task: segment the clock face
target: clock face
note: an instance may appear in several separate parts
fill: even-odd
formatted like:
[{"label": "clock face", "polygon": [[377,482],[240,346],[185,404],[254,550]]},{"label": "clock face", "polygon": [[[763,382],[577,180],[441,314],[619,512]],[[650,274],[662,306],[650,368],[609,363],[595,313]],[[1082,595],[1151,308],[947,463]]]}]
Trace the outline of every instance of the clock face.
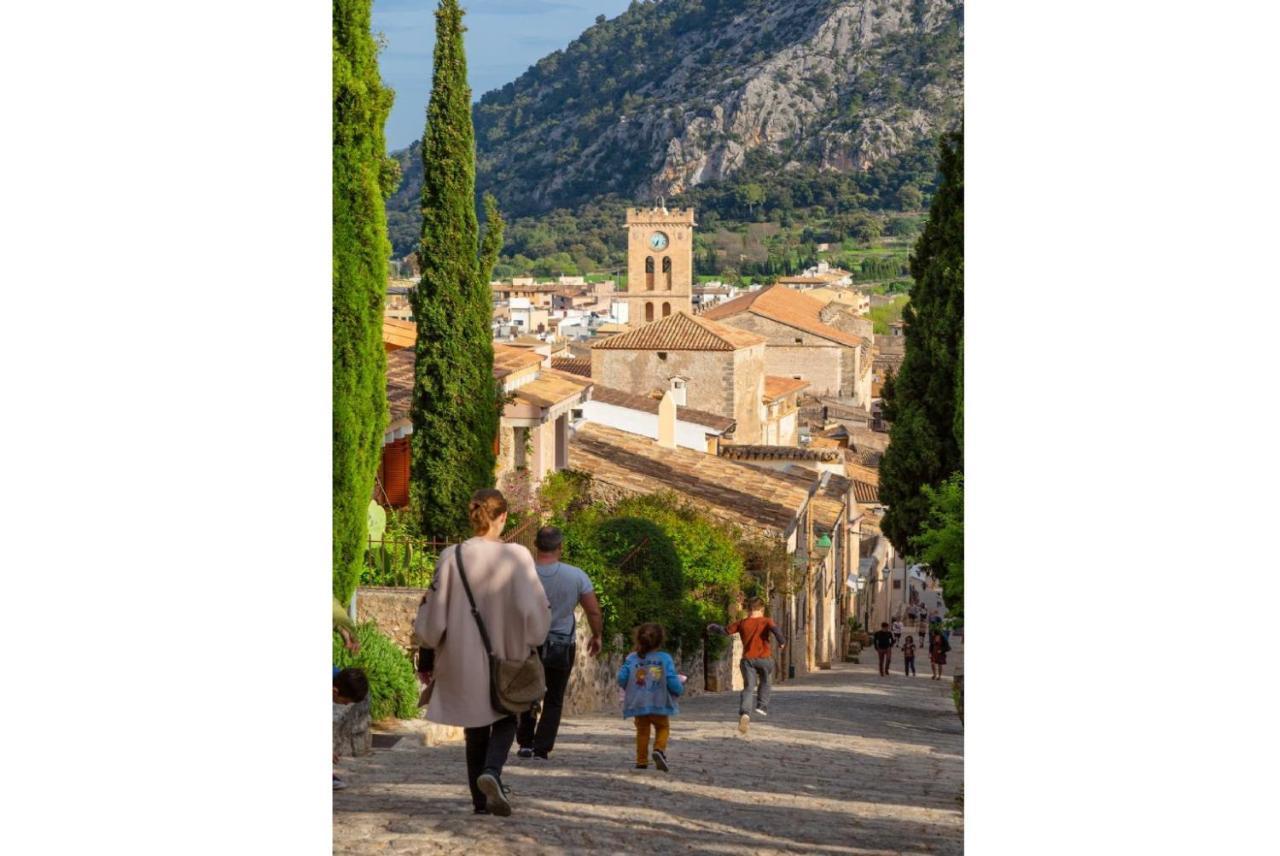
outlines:
[{"label": "clock face", "polygon": [[669,242],[668,236],[662,232],[656,232],[650,237],[649,242],[652,249],[660,251],[666,248]]}]

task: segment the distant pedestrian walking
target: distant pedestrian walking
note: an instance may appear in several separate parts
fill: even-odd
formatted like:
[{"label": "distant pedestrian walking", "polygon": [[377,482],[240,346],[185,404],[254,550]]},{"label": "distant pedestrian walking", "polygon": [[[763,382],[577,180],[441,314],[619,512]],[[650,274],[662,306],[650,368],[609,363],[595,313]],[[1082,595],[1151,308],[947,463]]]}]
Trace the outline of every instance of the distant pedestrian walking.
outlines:
[{"label": "distant pedestrian walking", "polygon": [[902,651],[904,662],[904,675],[911,676],[915,676],[916,672],[915,665],[915,644],[913,638],[907,634],[902,644]]},{"label": "distant pedestrian walking", "polygon": [[517,733],[520,758],[546,760],[554,747],[563,709],[563,700],[576,657],[575,607],[581,604],[593,632],[588,645],[588,654],[593,657],[600,652],[603,628],[602,613],[591,581],[581,569],[560,561],[563,537],[559,529],[548,526],[539,530],[535,538],[537,574],[551,606],[551,625],[546,639],[539,649],[546,680],[546,691],[540,710],[531,710],[520,715]]},{"label": "distant pedestrian walking", "polygon": [[[425,684],[434,682],[427,713],[428,721],[464,727],[467,776],[475,813],[509,816],[512,808],[500,776],[517,729],[516,715],[494,710],[490,673],[491,657],[508,660],[523,660],[547,638],[551,609],[528,550],[520,545],[502,543],[501,535],[507,519],[507,502],[498,490],[479,490],[470,501],[469,515],[476,537],[442,551],[429,592],[413,628],[421,645],[418,670]],[[492,650],[487,650],[479,628],[481,620],[486,628]]]},{"label": "distant pedestrian walking", "polygon": [[670,770],[666,756],[670,727],[670,717],[679,713],[674,698],[683,694],[683,681],[671,656],[660,649],[665,639],[665,631],[660,624],[646,623],[636,629],[635,650],[627,656],[619,670],[617,684],[625,690],[623,718],[634,718],[636,733],[636,769],[647,769],[649,758],[649,736],[651,728],[654,733],[652,758],[657,769],[665,772]]},{"label": "distant pedestrian walking", "polygon": [[743,644],[743,654],[739,664],[744,683],[739,706],[739,731],[745,734],[748,730],[752,712],[761,717],[767,716],[771,690],[771,680],[775,665],[769,638],[770,634],[779,642],[779,650],[785,649],[785,642],[776,623],[764,616],[765,600],[757,596],[748,601],[748,617],[731,623],[724,629],[715,624],[710,627],[730,635],[739,634]]},{"label": "distant pedestrian walking", "polygon": [[894,639],[894,644],[896,647],[899,643],[904,631],[904,626],[900,619],[895,618],[892,623],[892,627],[891,627]]},{"label": "distant pedestrian walking", "polygon": [[918,635],[920,639],[920,646],[924,647],[927,631],[928,623],[923,611],[920,615],[918,626]]},{"label": "distant pedestrian walking", "polygon": [[879,659],[879,675],[888,676],[894,639],[887,622],[882,622],[878,631],[873,634],[873,643]]},{"label": "distant pedestrian walking", "polygon": [[946,654],[950,649],[949,643],[940,630],[936,629],[931,632],[929,647],[931,664],[933,672],[932,679],[937,680],[941,679],[944,666],[946,662]]}]

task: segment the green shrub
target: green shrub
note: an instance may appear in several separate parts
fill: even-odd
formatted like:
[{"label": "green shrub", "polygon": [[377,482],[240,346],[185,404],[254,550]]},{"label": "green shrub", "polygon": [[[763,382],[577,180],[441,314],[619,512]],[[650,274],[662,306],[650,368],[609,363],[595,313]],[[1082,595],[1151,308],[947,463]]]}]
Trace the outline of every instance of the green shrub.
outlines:
[{"label": "green shrub", "polygon": [[430,585],[434,572],[437,555],[424,545],[413,516],[408,510],[387,509],[384,532],[371,543],[366,551],[365,567],[360,579],[361,585],[424,588]]},{"label": "green shrub", "polygon": [[[593,581],[604,614],[606,641],[621,633],[629,646],[631,633],[638,624],[651,621],[661,623],[667,629],[668,649],[683,648],[685,654],[697,649],[703,638],[706,623],[723,621],[727,610],[740,594],[745,568],[733,533],[695,508],[682,504],[671,494],[626,498],[609,511],[597,506],[582,508],[565,523],[565,560],[582,567]],[[707,642],[712,657],[724,646],[724,637],[714,636]]]},{"label": "green shrub", "polygon": [[356,667],[364,670],[370,685],[370,708],[372,720],[377,721],[391,718],[410,719],[418,716],[417,702],[419,691],[413,665],[407,654],[390,639],[379,631],[373,621],[358,625],[356,634],[361,646],[360,654],[353,655],[344,647],[338,633],[333,633],[333,663],[340,668]]},{"label": "green shrub", "polygon": [[366,567],[361,576],[361,585],[378,586],[424,588],[429,586],[434,573],[436,558],[435,554],[410,541],[393,542],[386,541],[373,544],[367,552]]}]

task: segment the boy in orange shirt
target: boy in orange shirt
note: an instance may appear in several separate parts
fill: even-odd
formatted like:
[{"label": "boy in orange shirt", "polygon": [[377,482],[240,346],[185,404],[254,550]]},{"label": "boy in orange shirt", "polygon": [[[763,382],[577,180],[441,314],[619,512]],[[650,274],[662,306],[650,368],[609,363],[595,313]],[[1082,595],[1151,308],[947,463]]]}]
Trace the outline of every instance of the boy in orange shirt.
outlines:
[{"label": "boy in orange shirt", "polygon": [[744,649],[740,665],[744,681],[744,687],[740,699],[739,732],[746,734],[749,726],[751,710],[761,717],[766,716],[771,687],[771,677],[775,666],[768,636],[772,635],[778,640],[780,650],[785,649],[785,643],[776,623],[764,616],[765,601],[759,597],[752,597],[748,603],[749,617],[730,623],[726,629],[713,624],[712,628],[728,635],[739,634],[742,640]]}]

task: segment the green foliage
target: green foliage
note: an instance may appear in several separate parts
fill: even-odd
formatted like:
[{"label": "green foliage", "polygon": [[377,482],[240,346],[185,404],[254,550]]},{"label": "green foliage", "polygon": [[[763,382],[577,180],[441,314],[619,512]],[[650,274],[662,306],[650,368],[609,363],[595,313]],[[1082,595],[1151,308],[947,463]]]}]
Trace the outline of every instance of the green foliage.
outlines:
[{"label": "green foliage", "polygon": [[408,655],[390,639],[379,631],[375,623],[369,622],[357,626],[356,636],[360,643],[360,653],[353,655],[344,647],[339,634],[333,633],[333,664],[340,668],[360,668],[365,672],[370,688],[370,714],[372,720],[377,721],[391,718],[412,719],[418,716],[417,702],[419,691],[413,665]]},{"label": "green foliage", "polygon": [[919,209],[923,204],[923,193],[913,184],[909,183],[901,186],[898,191],[897,196],[898,205],[901,209],[910,211]]},{"label": "green foliage", "polygon": [[927,505],[922,531],[911,540],[916,558],[927,565],[942,582],[943,593],[950,618],[959,618],[963,615],[964,529],[964,478],[962,473],[956,473],[936,487],[926,485],[921,489]]},{"label": "green foliage", "polygon": [[539,493],[539,507],[549,514],[556,525],[561,525],[571,510],[582,507],[586,503],[585,488],[588,478],[580,473],[570,470],[562,470],[550,474],[543,480]]},{"label": "green foliage", "polygon": [[413,424],[411,498],[424,534],[448,539],[468,536],[467,503],[474,490],[492,486],[500,407],[499,389],[492,376],[491,303],[488,277],[503,238],[503,223],[493,202],[485,200],[489,228],[481,245],[475,207],[474,142],[460,10],[456,0],[442,0],[437,11],[433,82],[422,148],[421,239],[418,249],[423,278],[410,296],[417,329],[414,395],[411,410]]},{"label": "green foliage", "polygon": [[372,495],[386,418],[385,357],[381,330],[390,244],[387,239],[385,198],[398,174],[385,154],[384,126],[394,95],[381,84],[377,63],[378,46],[370,32],[371,0],[335,0],[333,5],[332,146],[333,289],[332,294],[332,578],[334,596],[347,603],[360,578],[367,528],[367,505]]},{"label": "green foliage", "polygon": [[371,543],[367,553],[367,564],[361,580],[363,585],[375,586],[425,588],[430,585],[435,569],[436,555],[412,540],[387,540]]},{"label": "green foliage", "polygon": [[[902,319],[909,299],[905,294],[894,299],[891,303],[871,308],[868,313],[868,318],[873,322],[873,335],[890,335],[890,324]],[[908,339],[908,349],[910,344]]]},{"label": "green foliage", "polygon": [[[706,623],[722,620],[729,606],[739,597],[744,579],[744,564],[733,533],[694,507],[680,504],[673,494],[626,498],[611,509],[594,506],[583,508],[564,524],[566,560],[583,567],[595,584],[605,617],[606,639],[622,633],[629,645],[631,632],[640,622],[660,621],[668,632],[668,647],[689,652],[699,647]],[[723,639],[707,640],[712,654],[717,654]]]},{"label": "green foliage", "polygon": [[415,515],[409,509],[387,509],[385,519],[384,531],[376,537],[371,534],[361,581],[361,585],[424,588],[430,584],[438,557],[430,544],[421,536]]},{"label": "green foliage", "polygon": [[903,315],[908,327],[904,360],[895,380],[890,416],[893,420],[890,443],[881,464],[880,498],[889,507],[881,527],[900,552],[908,552],[913,539],[922,533],[931,504],[923,489],[964,470],[960,439],[956,430],[964,307],[963,133],[959,131],[944,138],[940,147],[942,179],[931,206],[929,220],[912,256],[911,269],[915,284]]}]

